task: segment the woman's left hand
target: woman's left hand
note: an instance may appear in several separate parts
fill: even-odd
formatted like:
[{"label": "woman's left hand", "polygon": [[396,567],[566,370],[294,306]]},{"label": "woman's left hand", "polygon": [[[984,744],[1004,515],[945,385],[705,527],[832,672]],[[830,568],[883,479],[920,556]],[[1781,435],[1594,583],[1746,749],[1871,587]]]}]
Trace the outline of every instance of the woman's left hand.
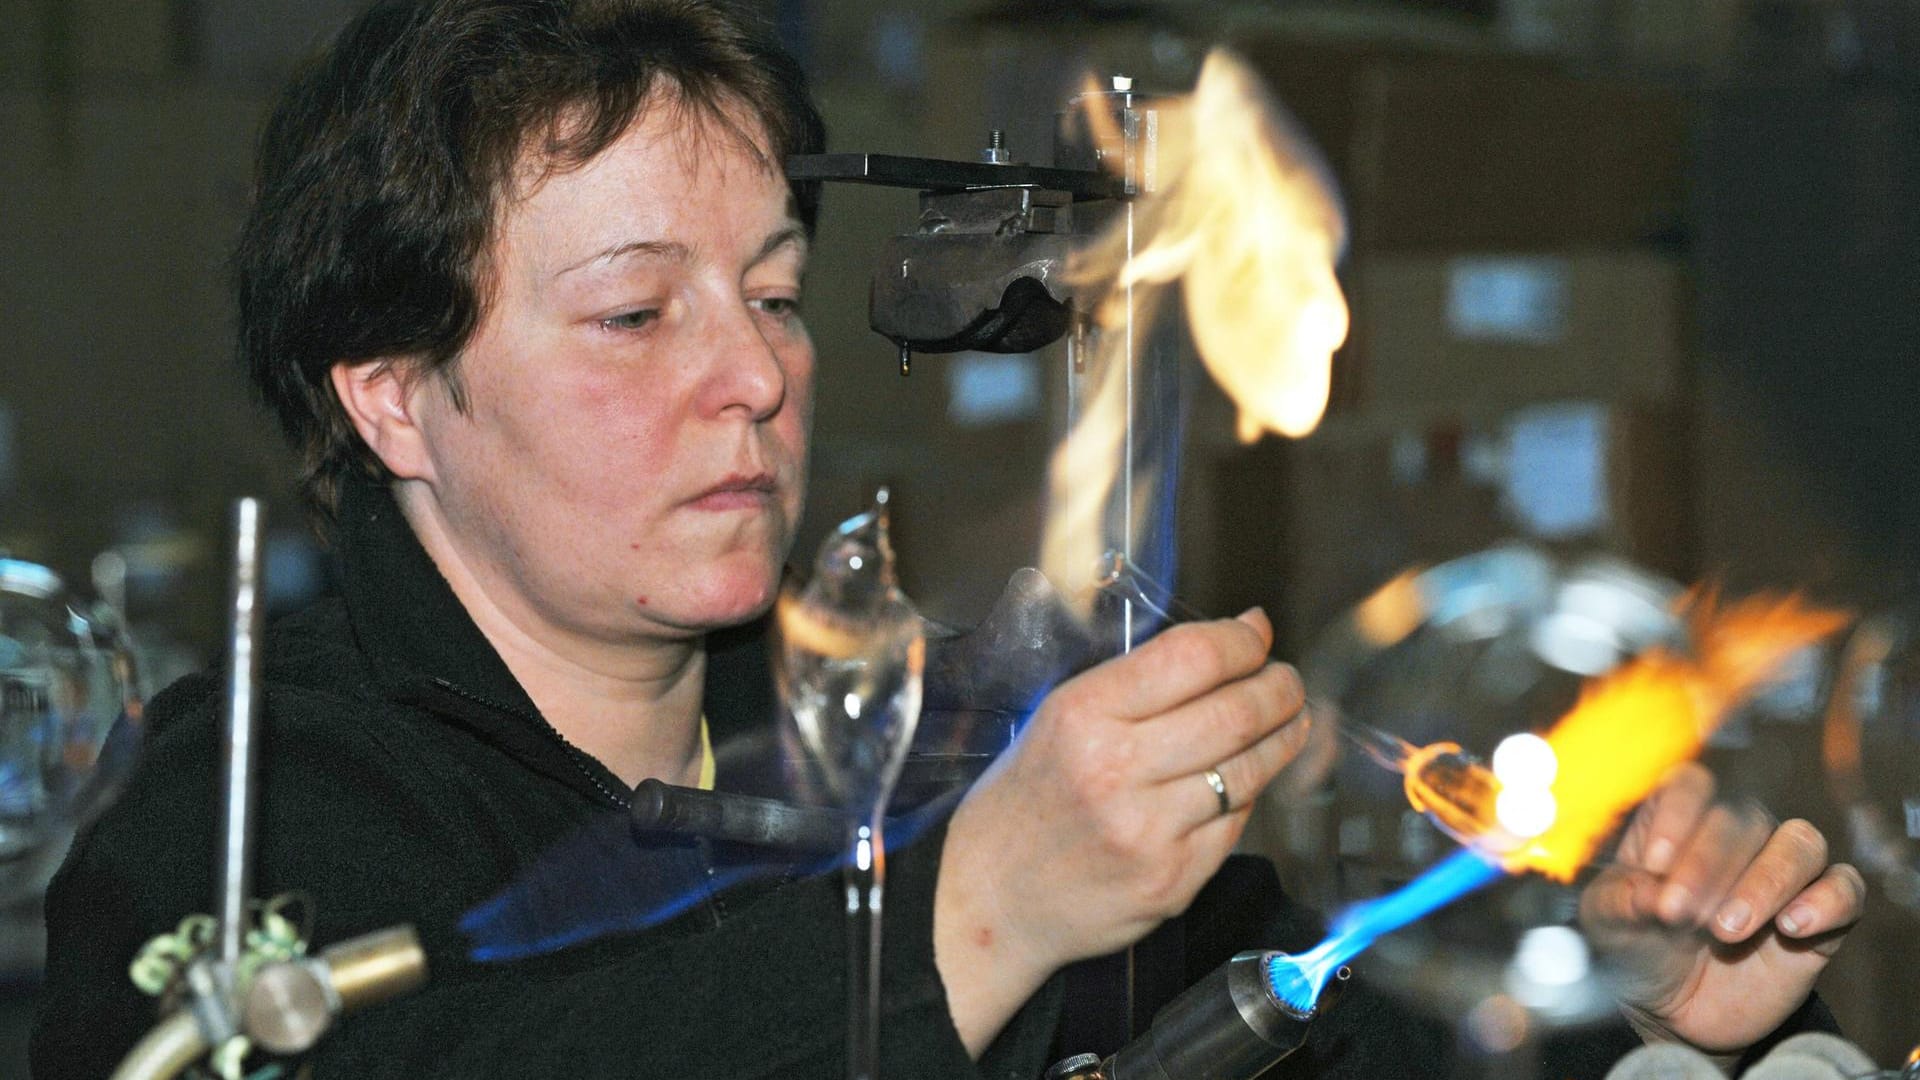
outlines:
[{"label": "woman's left hand", "polygon": [[1778,824],[1759,807],[1715,803],[1713,774],[1697,764],[1682,765],[1637,812],[1620,846],[1616,859],[1583,893],[1580,917],[1588,936],[1624,973],[1620,1000],[1643,1033],[1670,1037],[1712,1054],[1738,1054],[1773,1031],[1808,997],[1817,978],[1862,913],[1867,888],[1859,872],[1848,864],[1829,864],[1827,841],[1817,828],[1802,819]]}]

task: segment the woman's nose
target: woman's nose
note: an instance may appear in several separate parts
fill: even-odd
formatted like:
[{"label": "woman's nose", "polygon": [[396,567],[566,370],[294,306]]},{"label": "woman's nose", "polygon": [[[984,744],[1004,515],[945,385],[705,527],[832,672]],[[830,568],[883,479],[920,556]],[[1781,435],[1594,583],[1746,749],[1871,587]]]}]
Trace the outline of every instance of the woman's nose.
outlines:
[{"label": "woman's nose", "polygon": [[768,419],[779,411],[787,395],[787,359],[782,350],[789,347],[782,334],[764,327],[756,310],[741,304],[737,312],[719,321],[710,334],[706,398],[713,415],[736,413],[755,421]]}]

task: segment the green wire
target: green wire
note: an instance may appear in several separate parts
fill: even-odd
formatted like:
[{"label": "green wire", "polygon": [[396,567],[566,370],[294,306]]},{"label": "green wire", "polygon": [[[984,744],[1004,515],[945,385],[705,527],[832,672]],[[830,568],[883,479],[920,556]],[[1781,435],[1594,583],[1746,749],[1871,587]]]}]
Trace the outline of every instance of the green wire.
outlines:
[{"label": "green wire", "polygon": [[[306,955],[308,902],[302,894],[287,893],[249,907],[256,924],[244,934],[242,954],[234,972],[238,995],[243,997],[256,973],[268,963],[296,960]],[[173,932],[157,935],[142,946],[128,969],[135,987],[148,996],[163,997],[175,991],[189,966],[214,948],[218,925],[211,915],[197,914],[185,917]],[[207,1064],[224,1080],[276,1080],[284,1074],[279,1064],[270,1064],[248,1076],[243,1063],[253,1047],[245,1035],[237,1035],[211,1050]],[[288,912],[298,908],[298,919]]]}]

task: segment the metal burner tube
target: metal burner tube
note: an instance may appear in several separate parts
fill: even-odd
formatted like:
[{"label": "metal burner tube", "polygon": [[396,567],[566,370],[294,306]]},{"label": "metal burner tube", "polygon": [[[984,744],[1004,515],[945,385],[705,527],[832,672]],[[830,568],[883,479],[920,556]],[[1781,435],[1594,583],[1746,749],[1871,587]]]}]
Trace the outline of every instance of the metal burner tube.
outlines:
[{"label": "metal burner tube", "polygon": [[1302,1014],[1281,1002],[1271,991],[1266,972],[1272,952],[1248,951],[1221,966],[1162,1008],[1147,1033],[1124,1047],[1101,1070],[1108,1080],[1247,1080],[1259,1076],[1304,1043],[1314,1012]]}]

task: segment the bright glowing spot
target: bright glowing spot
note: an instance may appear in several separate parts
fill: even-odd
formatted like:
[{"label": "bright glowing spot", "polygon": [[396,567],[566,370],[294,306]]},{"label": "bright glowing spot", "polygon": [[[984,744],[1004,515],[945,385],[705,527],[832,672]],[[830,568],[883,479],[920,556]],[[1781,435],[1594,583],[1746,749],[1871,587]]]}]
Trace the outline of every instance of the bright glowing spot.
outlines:
[{"label": "bright glowing spot", "polygon": [[859,719],[861,714],[861,700],[857,693],[849,692],[844,697],[842,701],[842,708],[848,718],[855,720]]},{"label": "bright glowing spot", "polygon": [[1551,792],[1543,788],[1520,788],[1503,789],[1496,798],[1495,807],[1496,817],[1502,827],[1518,838],[1529,839],[1543,834],[1552,826],[1557,814],[1556,802]]},{"label": "bright glowing spot", "polygon": [[864,565],[864,559],[858,555],[850,556],[848,563],[849,569],[857,571],[862,569]]},{"label": "bright glowing spot", "polygon": [[1560,987],[1572,985],[1586,978],[1590,970],[1589,950],[1582,935],[1572,928],[1563,926],[1543,926],[1527,930],[1522,936],[1512,963],[1512,971],[1527,982],[1543,986]]},{"label": "bright glowing spot", "polygon": [[1496,777],[1508,788],[1548,788],[1553,782],[1558,770],[1558,760],[1551,746],[1544,738],[1532,733],[1517,733],[1502,740],[1491,757],[1491,766]]},{"label": "bright glowing spot", "polygon": [[1523,934],[1505,973],[1507,991],[1521,1003],[1534,1008],[1549,1009],[1564,1004],[1572,990],[1586,979],[1591,969],[1589,952],[1585,941],[1577,931],[1565,926],[1534,927]]}]

